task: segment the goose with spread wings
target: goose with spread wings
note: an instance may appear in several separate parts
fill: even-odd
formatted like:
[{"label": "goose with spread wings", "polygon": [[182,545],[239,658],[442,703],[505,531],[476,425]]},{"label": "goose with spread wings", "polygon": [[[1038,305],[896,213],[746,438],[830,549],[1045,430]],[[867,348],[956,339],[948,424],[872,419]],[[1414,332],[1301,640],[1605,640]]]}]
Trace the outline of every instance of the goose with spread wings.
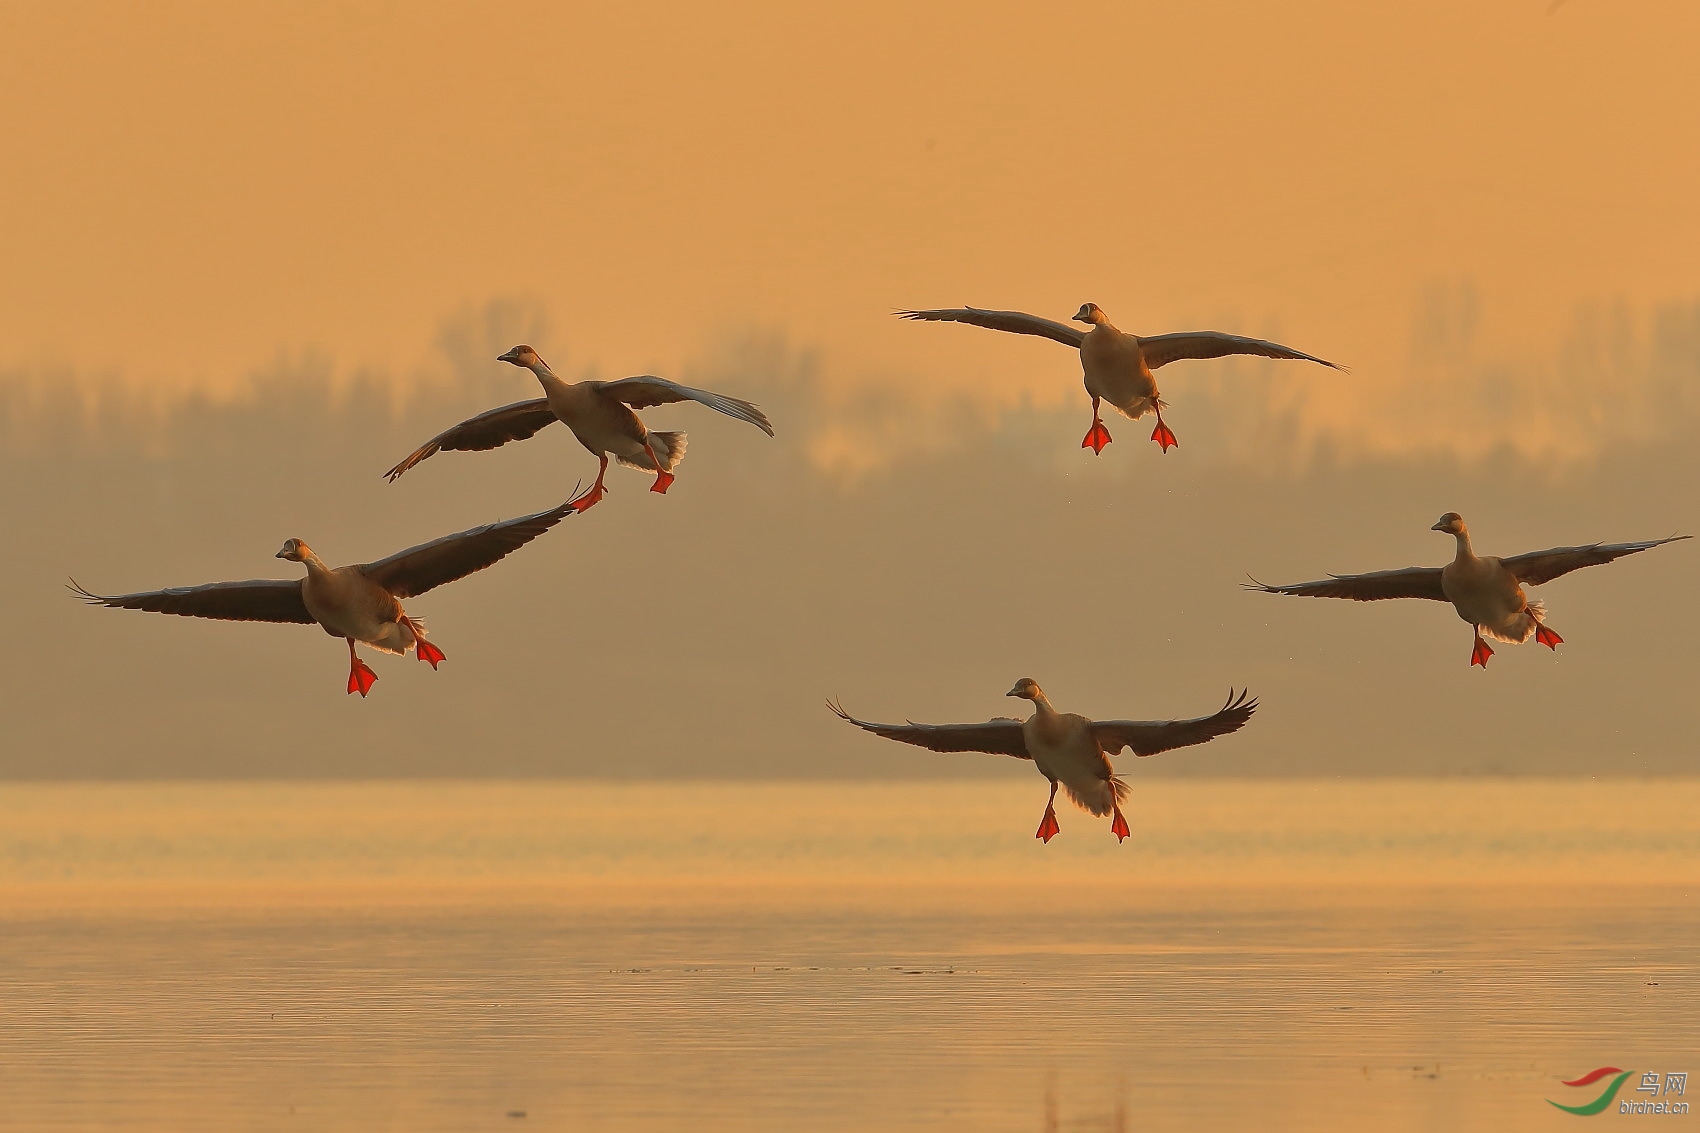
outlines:
[{"label": "goose with spread wings", "polygon": [[446,654],[426,637],[423,621],[406,614],[401,601],[486,568],[549,530],[575,510],[570,502],[545,511],[452,534],[366,564],[328,567],[302,539],[289,538],[275,557],[304,564],[305,578],[214,583],[113,596],[97,595],[71,582],[75,596],[93,605],[222,620],[317,624],[328,634],[346,639],[351,662],[346,692],[366,696],[378,677],[355,652],[357,642],[386,653],[404,655],[410,648],[435,670]]},{"label": "goose with spread wings", "polygon": [[557,420],[567,425],[583,447],[599,458],[600,468],[592,488],[572,503],[581,512],[599,501],[605,493],[604,479],[611,456],[621,464],[657,474],[650,491],[664,494],[675,479],[672,470],[685,455],[685,432],[650,432],[634,410],[691,400],[753,425],[773,437],[774,429],[760,409],[749,402],[647,375],[616,380],[570,383],[558,377],[529,345],[518,345],[497,359],[534,372],[546,396],[499,407],[457,424],[427,442],[384,474],[391,482],[422,461],[442,450],[485,450],[527,438]]},{"label": "goose with spread wings", "polygon": [[1108,757],[1128,749],[1140,757],[1177,748],[1200,744],[1243,727],[1258,705],[1246,692],[1232,693],[1222,708],[1208,717],[1174,721],[1094,721],[1078,714],[1057,712],[1036,682],[1024,677],[1006,695],[1032,701],[1035,713],[1025,721],[1001,717],[983,723],[936,725],[909,723],[897,725],[866,722],[849,715],[836,701],[827,705],[839,718],[882,737],[942,752],[975,751],[1030,759],[1050,783],[1050,797],[1035,838],[1047,842],[1060,831],[1053,804],[1060,784],[1078,805],[1096,816],[1113,815],[1111,830],[1121,842],[1131,833],[1119,805],[1130,789],[1114,772]]},{"label": "goose with spread wings", "polygon": [[1523,587],[1543,584],[1584,567],[1602,564],[1691,536],[1675,535],[1660,540],[1553,548],[1504,558],[1475,555],[1466,525],[1459,513],[1447,512],[1430,529],[1456,537],[1455,559],[1443,567],[1412,567],[1353,575],[1337,575],[1318,581],[1273,587],[1252,580],[1245,588],[1270,593],[1367,601],[1402,598],[1418,598],[1449,602],[1462,620],[1472,625],[1474,634],[1470,665],[1484,667],[1494,652],[1482,635],[1507,643],[1522,644],[1532,637],[1554,650],[1564,640],[1545,624],[1545,603],[1528,599]]},{"label": "goose with spread wings", "polygon": [[1166,404],[1160,397],[1153,371],[1179,359],[1207,359],[1231,355],[1249,355],[1314,362],[1341,371],[1345,367],[1277,343],[1215,331],[1179,332],[1147,337],[1124,333],[1111,324],[1101,307],[1086,302],[1072,318],[1093,328],[1089,332],[1024,312],[983,310],[971,307],[897,312],[899,317],[912,320],[958,322],[990,329],[1047,338],[1079,350],[1085,388],[1092,401],[1093,420],[1081,446],[1099,454],[1112,439],[1099,414],[1100,401],[1107,402],[1128,418],[1136,420],[1151,411],[1157,418],[1151,437],[1165,453],[1178,442],[1160,412]]}]

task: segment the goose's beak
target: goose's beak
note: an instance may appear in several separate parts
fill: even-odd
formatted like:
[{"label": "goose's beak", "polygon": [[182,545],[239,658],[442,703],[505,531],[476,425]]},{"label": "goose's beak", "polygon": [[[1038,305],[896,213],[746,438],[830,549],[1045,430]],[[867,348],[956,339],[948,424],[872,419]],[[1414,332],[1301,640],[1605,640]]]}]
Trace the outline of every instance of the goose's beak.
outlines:
[{"label": "goose's beak", "polygon": [[1444,532],[1448,530],[1444,521],[1441,521],[1431,526],[1431,531]]},{"label": "goose's beak", "polygon": [[1020,694],[1019,686],[1004,694],[1009,697],[1018,697]]},{"label": "goose's beak", "polygon": [[517,352],[512,349],[498,356],[497,360],[517,364]]}]

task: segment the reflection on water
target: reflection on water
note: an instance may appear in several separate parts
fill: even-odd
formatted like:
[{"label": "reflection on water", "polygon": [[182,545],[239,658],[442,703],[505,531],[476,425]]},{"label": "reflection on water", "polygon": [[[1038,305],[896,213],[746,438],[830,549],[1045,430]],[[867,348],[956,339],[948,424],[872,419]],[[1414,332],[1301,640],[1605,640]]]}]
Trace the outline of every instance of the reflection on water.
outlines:
[{"label": "reflection on water", "polygon": [[744,1129],[1565,1128],[1560,1080],[1602,1065],[1682,1072],[1700,1049],[1693,943],[1700,925],[1700,783],[1170,783],[1142,784],[1130,814],[1136,837],[1118,848],[1101,821],[1065,811],[1062,836],[1046,848],[1029,838],[1044,799],[1029,783],[866,785],[327,784],[7,786],[0,796],[0,1126],[23,1129]]}]

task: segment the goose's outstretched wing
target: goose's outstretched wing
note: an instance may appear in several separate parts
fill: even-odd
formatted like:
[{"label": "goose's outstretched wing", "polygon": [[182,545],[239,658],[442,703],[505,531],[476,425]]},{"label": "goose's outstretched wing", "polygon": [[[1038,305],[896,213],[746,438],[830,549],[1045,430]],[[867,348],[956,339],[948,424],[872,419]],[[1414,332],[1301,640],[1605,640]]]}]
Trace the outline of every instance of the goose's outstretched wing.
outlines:
[{"label": "goose's outstretched wing", "polygon": [[380,560],[359,567],[360,571],[398,598],[415,596],[489,566],[547,531],[576,510],[569,501],[549,510],[456,533],[399,552]]},{"label": "goose's outstretched wing", "polygon": [[1270,586],[1254,580],[1243,588],[1264,592],[1302,596],[1341,598],[1357,601],[1371,601],[1402,598],[1416,598],[1447,601],[1441,583],[1441,568],[1409,567],[1355,575],[1332,575],[1324,580],[1279,586]]},{"label": "goose's outstretched wing", "polygon": [[989,329],[1044,337],[1078,349],[1087,333],[1057,322],[1021,312],[986,310],[966,307],[961,309],[907,310],[895,312],[899,318],[923,321],[947,321],[964,323]]},{"label": "goose's outstretched wing", "polygon": [[256,580],[223,582],[114,596],[96,595],[73,581],[68,586],[77,598],[94,605],[222,620],[314,624],[315,620],[307,610],[302,597],[301,582],[297,580]]},{"label": "goose's outstretched wing", "polygon": [[496,408],[464,421],[440,433],[384,474],[390,483],[422,461],[442,450],[478,451],[491,449],[512,441],[527,439],[541,429],[558,420],[545,399],[532,399]]},{"label": "goose's outstretched wing", "polygon": [[1619,558],[1679,540],[1691,538],[1685,535],[1674,535],[1660,540],[1614,544],[1598,544],[1545,550],[1504,558],[1500,561],[1523,583],[1533,585],[1544,583],[1585,567],[1607,563]]},{"label": "goose's outstretched wing", "polygon": [[1210,716],[1180,721],[1095,721],[1091,726],[1092,733],[1102,749],[1110,755],[1119,755],[1125,747],[1141,757],[1176,748],[1200,744],[1243,727],[1258,707],[1257,699],[1249,697],[1249,690],[1236,693],[1230,690],[1230,695],[1222,708]]},{"label": "goose's outstretched wing", "polygon": [[1001,718],[977,724],[928,725],[909,722],[903,725],[895,725],[866,722],[849,715],[837,702],[828,700],[827,706],[838,717],[876,735],[940,752],[957,752],[972,751],[1006,755],[1028,759],[1032,758],[1025,745],[1020,720]]},{"label": "goose's outstretched wing", "polygon": [[1150,337],[1139,337],[1139,342],[1147,367],[1153,371],[1170,362],[1182,359],[1206,359],[1232,355],[1252,355],[1280,359],[1312,361],[1344,372],[1345,367],[1274,342],[1213,331],[1174,332]]},{"label": "goose's outstretched wing", "polygon": [[770,436],[774,436],[774,430],[764,413],[752,403],[713,392],[686,386],[661,378],[647,375],[630,377],[616,381],[600,383],[600,389],[634,409],[689,400],[705,405],[727,415],[754,425]]}]

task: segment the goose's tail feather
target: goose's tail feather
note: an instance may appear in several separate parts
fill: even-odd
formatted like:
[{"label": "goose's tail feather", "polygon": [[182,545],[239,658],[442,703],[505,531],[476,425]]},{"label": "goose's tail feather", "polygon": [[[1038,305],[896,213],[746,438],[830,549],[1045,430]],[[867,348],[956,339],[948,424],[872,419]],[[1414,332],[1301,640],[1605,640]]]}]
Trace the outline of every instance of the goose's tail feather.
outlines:
[{"label": "goose's tail feather", "polygon": [[1113,405],[1117,412],[1128,419],[1137,420],[1149,413],[1153,412],[1155,408],[1168,408],[1168,403],[1159,399],[1155,400],[1150,398],[1136,398],[1127,406]]},{"label": "goose's tail feather", "polygon": [[1108,780],[1094,780],[1089,784],[1078,784],[1064,781],[1063,785],[1068,795],[1078,806],[1096,816],[1110,815],[1116,804],[1126,799],[1129,793],[1129,786],[1118,776],[1113,776]]},{"label": "goose's tail feather", "polygon": [[1523,644],[1535,634],[1537,625],[1546,617],[1544,603],[1539,600],[1530,600],[1524,611],[1500,626],[1481,626],[1481,631],[1487,636],[1499,641],[1512,644]]},{"label": "goose's tail feather", "polygon": [[[653,432],[648,433],[648,441],[663,466],[660,471],[672,471],[683,458],[686,450],[686,433],[681,431]],[[657,471],[646,452],[641,452],[633,457],[615,455],[618,462],[629,467],[652,472]]]}]

